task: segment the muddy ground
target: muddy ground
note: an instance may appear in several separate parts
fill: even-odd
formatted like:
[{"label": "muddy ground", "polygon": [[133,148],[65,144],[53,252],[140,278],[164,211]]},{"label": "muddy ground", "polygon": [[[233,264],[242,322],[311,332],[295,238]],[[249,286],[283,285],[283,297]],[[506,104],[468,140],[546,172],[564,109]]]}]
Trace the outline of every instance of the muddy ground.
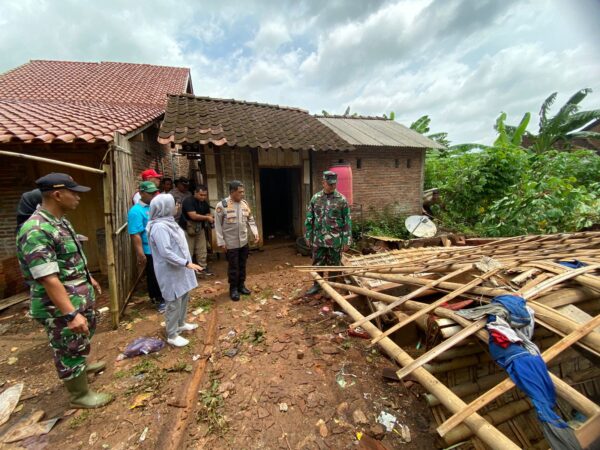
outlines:
[{"label": "muddy ground", "polygon": [[[121,449],[155,449],[164,423],[177,408],[171,405],[203,349],[204,334],[210,310],[216,308],[218,319],[217,342],[203,378],[195,416],[186,431],[186,448],[215,449],[360,449],[357,437],[362,433],[378,437],[388,449],[438,449],[430,412],[421,396],[423,391],[417,383],[384,380],[382,371],[395,365],[376,349],[368,347],[368,340],[347,336],[349,318],[333,313],[335,306],[325,297],[304,298],[301,293],[309,286],[308,275],[295,271],[292,266],[311,263],[288,244],[266,246],[264,252],[251,252],[247,285],[254,293],[235,303],[228,299],[224,260],[216,261],[212,266],[216,276],[199,278],[200,286],[193,292],[188,319],[201,325],[197,331],[190,334],[191,345],[182,349],[165,348],[155,354],[116,361],[123,348],[137,337],[163,337],[163,316],[154,311],[144,295],[143,285],[133,297],[118,330],[111,330],[108,315],[104,315],[94,339],[91,359],[108,361],[107,370],[91,379],[93,388],[115,394],[116,398],[109,406],[98,410],[74,411],[69,409],[67,396],[55,373],[45,335],[41,327],[26,316],[27,307],[24,302],[0,314],[0,390],[23,381],[22,399],[8,423],[0,427],[0,435],[35,410],[43,410],[47,418],[62,417],[49,434],[8,445],[2,448]],[[410,442],[404,442],[399,425],[388,433],[376,421],[382,411],[392,415],[410,430]],[[99,308],[107,302],[105,293],[99,300]]]}]

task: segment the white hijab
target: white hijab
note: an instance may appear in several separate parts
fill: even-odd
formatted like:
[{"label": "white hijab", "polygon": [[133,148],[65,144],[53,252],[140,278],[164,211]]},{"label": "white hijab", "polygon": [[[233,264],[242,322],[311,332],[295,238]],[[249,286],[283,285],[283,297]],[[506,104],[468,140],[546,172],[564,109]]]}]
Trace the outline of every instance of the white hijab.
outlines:
[{"label": "white hijab", "polygon": [[184,232],[175,220],[174,216],[175,210],[175,202],[173,196],[169,194],[159,194],[150,201],[149,221],[146,229],[150,237],[153,227],[159,224],[168,231],[172,240],[175,241],[185,255],[190,254]]}]

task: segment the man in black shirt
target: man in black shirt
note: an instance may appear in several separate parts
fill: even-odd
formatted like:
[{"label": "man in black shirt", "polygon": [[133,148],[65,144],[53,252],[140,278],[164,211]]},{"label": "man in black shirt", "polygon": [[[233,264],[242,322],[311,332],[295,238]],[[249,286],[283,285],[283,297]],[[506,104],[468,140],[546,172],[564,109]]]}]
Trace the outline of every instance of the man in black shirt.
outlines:
[{"label": "man in black shirt", "polygon": [[189,249],[191,255],[196,257],[196,263],[204,268],[203,274],[208,275],[212,275],[207,265],[207,231],[210,232],[211,226],[215,221],[210,211],[210,206],[207,200],[208,198],[207,187],[200,185],[195,188],[194,195],[184,199],[182,203],[182,212],[179,223],[181,227],[185,230]]}]

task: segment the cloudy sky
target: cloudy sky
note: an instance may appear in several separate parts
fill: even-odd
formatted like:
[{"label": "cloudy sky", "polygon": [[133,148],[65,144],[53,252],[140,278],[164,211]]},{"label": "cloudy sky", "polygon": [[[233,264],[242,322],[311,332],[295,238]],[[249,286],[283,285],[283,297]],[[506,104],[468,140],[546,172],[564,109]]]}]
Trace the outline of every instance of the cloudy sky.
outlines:
[{"label": "cloudy sky", "polygon": [[[195,95],[243,99],[305,108],[311,112],[343,113],[347,106],[361,115],[380,115],[394,110],[398,121],[407,125],[424,114],[432,116],[432,131],[448,131],[452,142],[489,142],[494,138],[493,123],[502,110],[509,114],[509,122],[517,122],[526,110],[536,114],[542,101],[553,91],[559,91],[558,106],[579,88],[590,87],[595,91],[582,105],[587,109],[600,108],[600,0],[325,0],[248,0],[192,1],[158,0],[132,1],[102,0],[1,0],[0,5],[0,73],[33,59],[129,62],[191,67]],[[535,119],[529,129],[535,129]]]}]

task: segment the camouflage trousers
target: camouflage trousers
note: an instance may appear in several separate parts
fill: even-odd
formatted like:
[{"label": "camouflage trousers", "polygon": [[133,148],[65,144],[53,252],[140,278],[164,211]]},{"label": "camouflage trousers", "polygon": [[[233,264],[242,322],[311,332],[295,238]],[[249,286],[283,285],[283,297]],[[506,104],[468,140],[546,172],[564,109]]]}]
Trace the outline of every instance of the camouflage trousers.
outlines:
[{"label": "camouflage trousers", "polygon": [[341,265],[341,256],[342,252],[341,249],[328,247],[314,247],[313,250],[313,265],[318,266],[337,266]]},{"label": "camouflage trousers", "polygon": [[88,320],[89,335],[79,334],[75,334],[68,328],[66,319],[61,317],[42,319],[35,319],[44,326],[48,336],[50,345],[53,351],[54,362],[60,379],[67,380],[75,378],[85,371],[86,363],[86,359],[90,351],[90,342],[96,328],[97,321],[95,312],[93,308],[89,308],[80,313]]}]

